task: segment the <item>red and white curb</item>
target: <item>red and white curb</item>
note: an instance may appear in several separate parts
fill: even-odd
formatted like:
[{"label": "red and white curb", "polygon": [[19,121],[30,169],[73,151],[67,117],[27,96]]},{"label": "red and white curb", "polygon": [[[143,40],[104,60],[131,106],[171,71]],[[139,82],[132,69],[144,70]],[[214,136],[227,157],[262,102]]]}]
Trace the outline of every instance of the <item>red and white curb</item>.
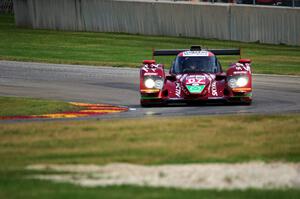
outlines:
[{"label": "red and white curb", "polygon": [[4,120],[25,119],[45,119],[49,118],[49,119],[70,118],[76,118],[92,116],[97,115],[102,115],[112,113],[116,113],[121,112],[128,111],[128,108],[126,107],[115,106],[107,104],[96,104],[84,103],[70,102],[70,104],[81,107],[84,109],[78,111],[74,111],[58,113],[49,114],[35,115],[15,116],[0,116],[0,120]]}]

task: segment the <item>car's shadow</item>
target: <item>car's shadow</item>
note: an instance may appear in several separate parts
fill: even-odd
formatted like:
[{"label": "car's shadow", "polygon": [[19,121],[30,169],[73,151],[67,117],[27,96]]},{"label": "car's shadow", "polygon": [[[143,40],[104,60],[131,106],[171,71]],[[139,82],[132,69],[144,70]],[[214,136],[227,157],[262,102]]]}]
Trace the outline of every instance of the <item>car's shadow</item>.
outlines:
[{"label": "car's shadow", "polygon": [[138,108],[162,108],[179,107],[208,107],[212,106],[214,107],[219,106],[217,107],[238,106],[247,106],[251,105],[251,104],[240,102],[228,102],[221,101],[217,102],[175,102],[170,102],[162,104],[153,104],[146,106],[136,105],[131,107]]}]

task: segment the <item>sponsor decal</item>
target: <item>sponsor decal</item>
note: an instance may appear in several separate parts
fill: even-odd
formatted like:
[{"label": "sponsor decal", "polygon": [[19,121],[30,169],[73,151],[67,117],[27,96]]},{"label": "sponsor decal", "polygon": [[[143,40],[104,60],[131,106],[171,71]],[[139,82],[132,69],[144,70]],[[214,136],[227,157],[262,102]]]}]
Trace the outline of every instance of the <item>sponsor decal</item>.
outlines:
[{"label": "sponsor decal", "polygon": [[187,75],[188,74],[185,74],[181,76],[180,81],[181,83]]},{"label": "sponsor decal", "polygon": [[209,76],[210,76],[212,80],[216,78],[216,75],[214,74],[209,74]]},{"label": "sponsor decal", "polygon": [[248,71],[251,75],[251,68],[249,63],[242,64],[240,63],[236,63],[235,68],[235,70],[242,71]]},{"label": "sponsor decal", "polygon": [[251,75],[251,68],[249,63],[247,63],[244,65],[244,69],[250,73]]},{"label": "sponsor decal", "polygon": [[233,74],[247,74],[247,71],[234,71]]},{"label": "sponsor decal", "polygon": [[204,74],[206,78],[210,80],[211,82],[211,76],[207,74]]},{"label": "sponsor decal", "polygon": [[211,85],[213,85],[211,87],[212,95],[214,96],[218,96],[217,87],[216,85],[216,81],[213,81]]},{"label": "sponsor decal", "polygon": [[179,98],[181,97],[181,87],[179,82],[176,82],[176,86],[175,91],[176,96]]},{"label": "sponsor decal", "polygon": [[158,75],[158,73],[155,73],[147,72],[143,74],[146,76],[154,75]]},{"label": "sponsor decal", "polygon": [[209,52],[207,51],[186,51],[182,53],[183,57],[198,56],[209,56]]},{"label": "sponsor decal", "polygon": [[149,65],[147,64],[146,63],[142,69],[143,71],[148,72],[150,71],[151,73],[151,71],[154,72],[155,72],[159,65],[160,64],[151,64]]},{"label": "sponsor decal", "polygon": [[188,85],[186,86],[189,92],[192,93],[199,93],[197,94],[201,93],[202,93],[202,92],[205,87],[205,85],[198,85],[196,86],[192,85]]},{"label": "sponsor decal", "polygon": [[197,85],[201,84],[205,84],[205,77],[203,76],[197,75],[195,76],[188,76],[186,79],[186,84],[191,84],[195,85],[193,84],[199,84]]},{"label": "sponsor decal", "polygon": [[208,88],[208,93],[212,92],[211,91],[211,83],[213,79],[211,75],[205,74],[204,73],[205,76],[209,81],[210,82]]},{"label": "sponsor decal", "polygon": [[177,74],[179,75],[176,75],[176,79],[180,79],[182,75],[181,74]]}]

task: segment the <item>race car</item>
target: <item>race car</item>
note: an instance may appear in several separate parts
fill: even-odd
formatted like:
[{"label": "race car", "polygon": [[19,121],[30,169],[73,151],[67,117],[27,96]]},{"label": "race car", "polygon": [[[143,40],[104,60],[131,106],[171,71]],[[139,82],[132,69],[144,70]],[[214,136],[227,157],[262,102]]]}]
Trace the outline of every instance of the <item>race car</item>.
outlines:
[{"label": "race car", "polygon": [[193,46],[189,49],[159,50],[153,50],[153,56],[176,56],[168,75],[163,64],[158,64],[154,59],[150,60],[144,60],[140,70],[140,91],[141,97],[140,102],[142,106],[164,105],[180,103],[223,102],[227,102],[250,105],[252,101],[252,86],[251,63],[251,59],[239,59],[239,61],[230,65],[228,69],[224,72],[217,57],[219,55],[240,55],[240,49],[209,49],[211,50],[202,49],[201,46]]}]

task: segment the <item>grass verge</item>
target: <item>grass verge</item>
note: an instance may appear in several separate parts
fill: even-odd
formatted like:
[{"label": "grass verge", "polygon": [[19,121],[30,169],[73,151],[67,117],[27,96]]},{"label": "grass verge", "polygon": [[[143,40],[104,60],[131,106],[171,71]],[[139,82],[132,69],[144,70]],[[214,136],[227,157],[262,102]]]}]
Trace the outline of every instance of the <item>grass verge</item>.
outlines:
[{"label": "grass verge", "polygon": [[66,102],[65,102],[50,100],[34,99],[30,98],[8,97],[0,97],[0,116],[16,116],[37,115],[63,112],[80,110],[81,108],[77,106],[72,105]]},{"label": "grass verge", "polygon": [[243,191],[189,190],[124,186],[114,186],[94,188],[84,188],[67,184],[58,184],[25,178],[29,175],[33,175],[34,171],[23,171],[24,167],[29,164],[46,163],[103,164],[115,162],[124,162],[144,164],[184,163],[207,162],[238,162],[255,160],[272,161],[287,161],[300,162],[300,114],[295,115],[265,116],[250,115],[246,116],[224,116],[157,118],[152,118],[104,121],[93,121],[25,123],[0,124],[0,198],[89,198],[182,198],[237,198],[241,199],[256,198],[299,198],[300,190],[247,190]]},{"label": "grass verge", "polygon": [[83,198],[88,199],[97,199],[101,198],[110,199],[130,199],[134,198],[143,199],[184,199],[182,198],[190,199],[198,198],[213,199],[251,199],[255,198],[272,199],[298,199],[300,194],[300,190],[252,190],[240,191],[236,190],[232,191],[197,190],[184,190],[160,188],[139,187],[127,186],[115,186],[92,188],[84,188],[77,186],[66,184],[56,184],[43,181],[25,179],[12,175],[0,179],[0,198],[13,199],[41,199],[39,198],[48,199],[68,199],[66,198],[79,199]]},{"label": "grass verge", "polygon": [[[270,45],[254,43],[247,43],[227,41],[194,38],[174,37],[149,36],[109,33],[77,32],[70,32],[43,30],[36,30],[20,28],[15,28],[13,16],[7,15],[0,15],[0,59],[5,60],[30,61],[56,63],[99,65],[124,66],[136,67],[140,65],[142,60],[151,58],[151,52],[152,48],[172,49],[173,48],[187,48],[192,45],[196,44],[200,44],[204,47],[211,48],[242,48],[243,58],[252,58],[254,73],[289,74],[300,75],[300,47],[280,45]],[[230,63],[234,62],[239,58],[235,56],[224,57],[220,57],[224,68]],[[167,64],[169,66],[173,58],[171,57],[158,58],[159,62]]]},{"label": "grass verge", "polygon": [[153,118],[101,121],[73,121],[0,124],[0,198],[63,198],[139,198],[143,199],[150,198],[209,198],[214,199],[225,198],[237,198],[241,199],[256,198],[270,198],[274,199],[281,198],[299,198],[300,190],[285,189],[281,190],[250,190],[240,191],[192,190],[123,186],[115,186],[92,188],[84,188],[67,184],[58,184],[25,178],[26,176],[34,174],[34,171],[23,171],[24,167],[30,164],[44,163],[73,164],[103,164],[115,162],[124,162],[144,164],[184,163],[207,162],[238,162],[255,160],[272,161],[287,161],[300,162],[300,114],[294,115],[268,116],[259,116],[253,115],[249,116],[224,116],[157,118]]},{"label": "grass verge", "polygon": [[207,162],[238,162],[255,160],[272,161],[300,161],[300,115],[295,115],[281,116],[220,116],[173,118],[154,118],[119,120],[103,121],[52,122],[1,124],[0,129],[0,153],[1,161],[0,170],[22,168],[28,164],[47,163],[82,163],[103,164],[115,162],[125,162],[143,164],[184,163]]}]

